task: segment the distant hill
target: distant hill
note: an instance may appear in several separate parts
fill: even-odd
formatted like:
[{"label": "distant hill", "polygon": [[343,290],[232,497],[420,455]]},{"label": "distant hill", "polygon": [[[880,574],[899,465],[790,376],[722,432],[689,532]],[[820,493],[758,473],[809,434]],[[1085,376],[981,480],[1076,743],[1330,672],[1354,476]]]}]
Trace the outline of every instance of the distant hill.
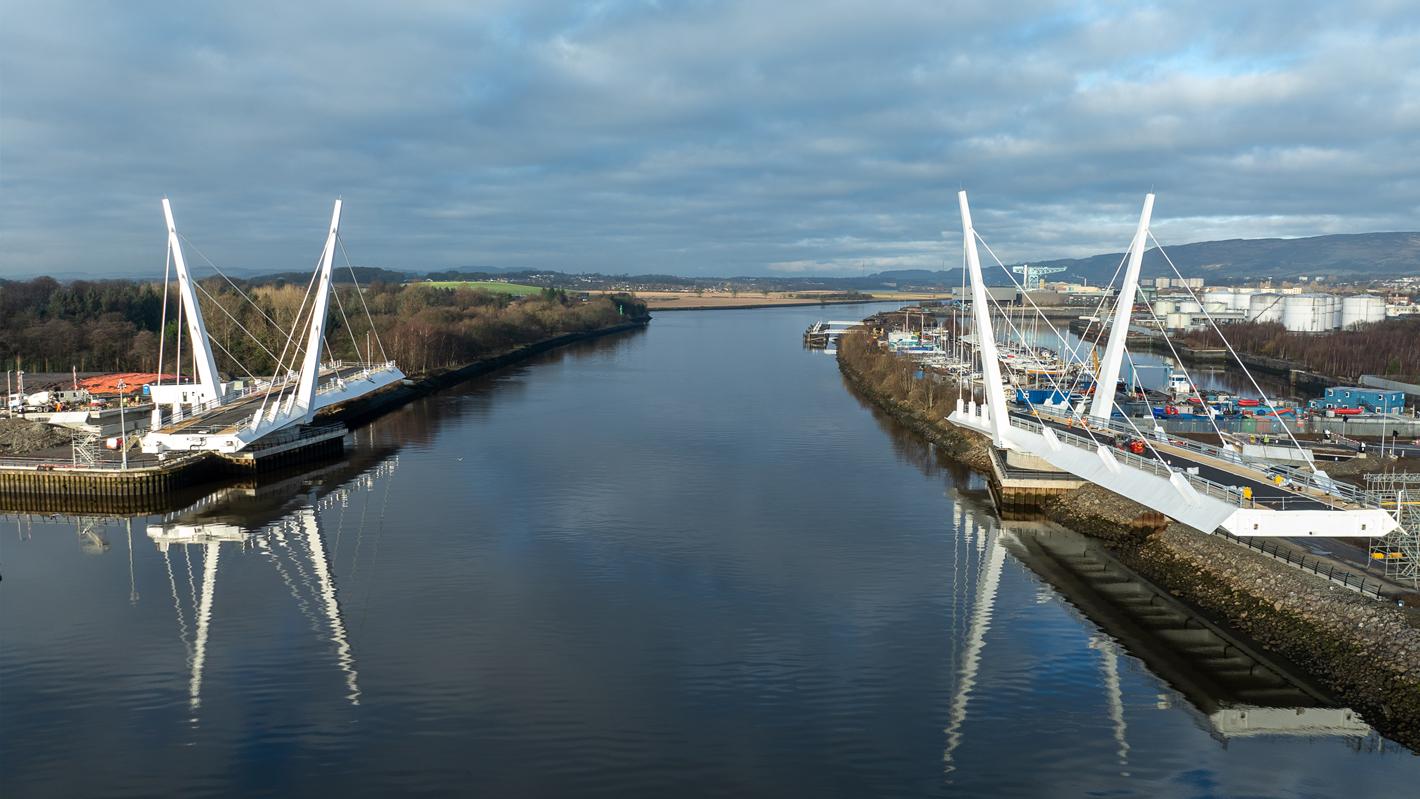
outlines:
[{"label": "distant hill", "polygon": [[[1205,278],[1210,284],[1236,283],[1266,278],[1324,277],[1349,280],[1420,274],[1420,232],[1382,232],[1332,235],[1292,239],[1235,239],[1168,246],[1169,255],[1185,276]],[[858,276],[771,275],[724,277],[688,277],[662,274],[612,275],[478,265],[470,265],[451,270],[429,271],[358,267],[354,268],[361,284],[376,282],[397,283],[413,279],[441,281],[471,281],[497,279],[543,286],[553,285],[583,289],[632,284],[644,288],[708,288],[732,284],[772,291],[919,289],[947,290],[961,285],[961,270],[893,270]],[[1036,260],[1032,265],[1065,267],[1066,271],[1055,277],[1101,283],[1109,281],[1124,255],[1118,252],[1077,259]],[[272,273],[255,268],[230,267],[224,270],[229,276],[257,283],[287,282],[304,283],[310,279],[310,272]],[[1141,272],[1147,277],[1173,274],[1157,250],[1147,251]],[[1008,278],[997,269],[986,269],[987,283],[1008,286]],[[52,275],[62,280],[95,279],[90,275],[73,272]],[[334,271],[335,282],[350,282],[350,272],[342,267]],[[136,280],[156,280],[155,274],[131,275]],[[210,270],[197,269],[198,277],[208,277]],[[117,273],[104,278],[124,277]]]},{"label": "distant hill", "polygon": [[[1384,232],[1378,233],[1329,235],[1294,239],[1236,239],[1167,246],[1169,257],[1185,277],[1204,277],[1211,284],[1239,283],[1264,278],[1324,277],[1347,280],[1420,273],[1420,232]],[[894,270],[861,277],[840,279],[842,283],[865,289],[891,284],[904,288],[949,288],[961,284],[961,270]],[[1035,266],[1065,267],[1066,271],[1052,277],[1103,283],[1109,281],[1125,255],[1121,251],[1078,259],[1058,259],[1033,262]],[[1141,272],[1144,277],[1172,276],[1173,272],[1157,249],[1146,250]],[[1009,284],[999,269],[985,269],[988,284]]]},{"label": "distant hill", "polygon": [[[1383,232],[1377,233],[1332,235],[1292,239],[1236,239],[1167,246],[1167,251],[1175,266],[1187,277],[1204,277],[1211,283],[1239,282],[1261,278],[1294,278],[1300,276],[1354,279],[1420,273],[1420,232]],[[1062,259],[1037,262],[1042,266],[1063,266],[1071,277],[1088,279],[1092,282],[1109,280],[1124,255],[1118,252],[1081,259]],[[1170,276],[1173,272],[1157,250],[1148,250],[1141,269],[1144,276]]]},{"label": "distant hill", "polygon": [[[408,273],[380,268],[370,267],[353,267],[353,269],[341,268],[332,268],[331,281],[337,284],[353,283],[351,272],[361,285],[367,285],[376,282],[392,283],[397,284],[402,283],[409,278]],[[287,272],[283,273],[268,273],[244,278],[254,284],[260,285],[282,283],[293,283],[301,285],[312,280],[311,273]]]}]

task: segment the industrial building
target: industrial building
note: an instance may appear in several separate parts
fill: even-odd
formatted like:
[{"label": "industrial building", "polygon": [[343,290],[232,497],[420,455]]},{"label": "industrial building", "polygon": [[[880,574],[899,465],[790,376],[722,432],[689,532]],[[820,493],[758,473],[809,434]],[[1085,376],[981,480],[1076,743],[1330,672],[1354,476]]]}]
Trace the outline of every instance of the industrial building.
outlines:
[{"label": "industrial building", "polygon": [[1387,413],[1401,412],[1405,406],[1405,392],[1398,390],[1391,390],[1354,386],[1334,386],[1326,388],[1323,397],[1311,400],[1307,404],[1314,410],[1352,410]]}]

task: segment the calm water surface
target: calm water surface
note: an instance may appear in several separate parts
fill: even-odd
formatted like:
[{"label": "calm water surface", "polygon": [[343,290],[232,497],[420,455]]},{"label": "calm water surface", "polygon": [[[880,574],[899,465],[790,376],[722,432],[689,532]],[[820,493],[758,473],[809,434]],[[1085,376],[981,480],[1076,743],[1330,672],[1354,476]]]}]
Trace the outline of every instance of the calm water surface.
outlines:
[{"label": "calm water surface", "polygon": [[344,461],[255,490],[230,490],[180,514],[130,519],[0,516],[0,797],[181,795],[824,796],[1414,796],[1420,758],[1372,733],[1237,736],[1220,733],[1203,710],[1154,674],[1007,551],[1013,527],[997,520],[978,480],[945,463],[850,395],[830,358],[800,349],[800,333],[813,318],[862,312],[840,308],[663,313],[646,332],[580,346],[412,404],[355,433]]}]

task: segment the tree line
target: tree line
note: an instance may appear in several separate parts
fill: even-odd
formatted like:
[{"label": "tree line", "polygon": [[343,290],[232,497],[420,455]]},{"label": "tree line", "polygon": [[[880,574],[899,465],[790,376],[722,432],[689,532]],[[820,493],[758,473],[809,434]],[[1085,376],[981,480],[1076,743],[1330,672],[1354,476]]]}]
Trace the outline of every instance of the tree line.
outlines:
[{"label": "tree line", "polygon": [[[1235,323],[1223,328],[1229,342],[1238,352],[1290,361],[1307,370],[1354,380],[1364,374],[1399,377],[1420,375],[1420,316],[1410,316],[1361,325],[1353,329],[1318,333],[1289,332],[1279,323]],[[1183,340],[1191,348],[1220,348],[1225,345],[1217,332],[1210,328],[1186,334]]]},{"label": "tree line", "polygon": [[[461,365],[522,344],[565,333],[587,331],[646,314],[644,304],[627,295],[574,298],[555,288],[522,299],[475,290],[376,282],[359,293],[353,285],[335,285],[327,325],[325,358],[352,360],[395,360],[406,372],[415,373]],[[0,281],[0,360],[7,369],[22,368],[33,372],[82,371],[176,371],[180,320],[176,284],[168,287],[165,310],[162,284],[121,280],[59,282],[46,276],[27,281]],[[289,333],[308,324],[310,302],[306,282],[279,282],[260,285],[214,277],[199,281],[199,301],[220,370],[232,378],[271,374],[278,363],[299,363],[295,354],[305,343]],[[182,372],[191,373],[190,342],[184,340]],[[161,340],[164,364],[158,365]]]},{"label": "tree line", "polygon": [[925,374],[918,363],[908,357],[890,352],[883,348],[874,337],[861,330],[853,330],[839,338],[837,357],[877,391],[889,398],[913,407],[935,419],[943,418],[954,411],[960,390],[955,381]]}]

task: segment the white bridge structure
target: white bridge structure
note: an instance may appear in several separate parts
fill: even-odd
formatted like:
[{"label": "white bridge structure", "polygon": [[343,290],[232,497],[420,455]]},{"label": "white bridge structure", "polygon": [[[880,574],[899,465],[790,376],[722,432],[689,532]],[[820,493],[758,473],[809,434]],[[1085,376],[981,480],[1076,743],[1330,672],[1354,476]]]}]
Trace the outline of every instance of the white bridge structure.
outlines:
[{"label": "white bridge structure", "polygon": [[[339,361],[321,362],[321,353],[327,349],[326,332],[332,294],[332,273],[343,201],[335,200],[328,236],[291,331],[285,331],[285,344],[279,356],[267,350],[276,363],[276,373],[270,378],[253,378],[240,387],[221,381],[197,293],[203,291],[190,272],[167,198],[162,203],[168,234],[168,256],[177,276],[179,309],[190,343],[194,380],[152,386],[152,396],[155,406],[150,430],[140,442],[144,453],[161,455],[165,453],[203,451],[234,453],[272,434],[310,423],[320,410],[358,398],[398,382],[406,377],[390,359],[376,360],[367,346],[367,362],[350,364]],[[180,326],[176,362],[181,373],[182,343]],[[250,332],[218,303],[218,308],[250,336]],[[166,289],[163,314],[166,321]],[[307,320],[303,336],[300,326]]]},{"label": "white bridge structure", "polygon": [[[1067,473],[1096,484],[1191,527],[1210,534],[1220,529],[1237,536],[1278,536],[1381,537],[1399,528],[1396,518],[1362,491],[1334,482],[1306,456],[1302,468],[1269,468],[1248,463],[1240,447],[1212,446],[1167,437],[1160,428],[1143,431],[1126,415],[1115,416],[1115,396],[1141,270],[1155,195],[1148,194],[1127,256],[1105,353],[1094,376],[1094,390],[1088,404],[1065,401],[1012,410],[1007,404],[992,317],[966,192],[958,197],[964,236],[964,259],[971,290],[972,330],[981,362],[983,404],[960,397],[949,422],[982,434],[1016,466]],[[1141,440],[1148,449],[1142,454],[1125,451],[1119,443]],[[1060,397],[1071,397],[1071,386],[1056,386]],[[1275,412],[1275,407],[1253,380],[1267,408]]]}]

